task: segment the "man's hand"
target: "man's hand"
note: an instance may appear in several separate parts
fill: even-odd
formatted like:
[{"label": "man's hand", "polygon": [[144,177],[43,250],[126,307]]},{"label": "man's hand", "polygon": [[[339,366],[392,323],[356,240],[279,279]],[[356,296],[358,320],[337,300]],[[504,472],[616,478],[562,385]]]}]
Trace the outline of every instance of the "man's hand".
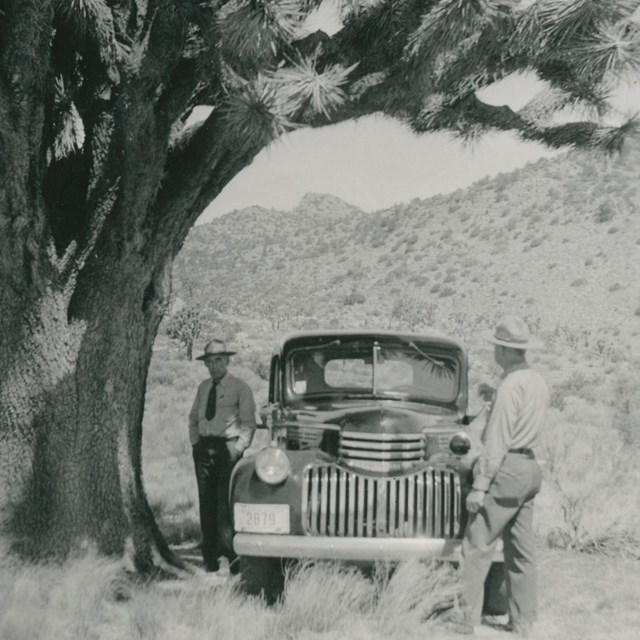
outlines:
[{"label": "man's hand", "polygon": [[466,504],[467,510],[471,513],[477,513],[484,505],[485,496],[485,492],[477,489],[472,489],[467,496],[466,500]]},{"label": "man's hand", "polygon": [[242,456],[242,452],[241,452],[235,447],[235,443],[227,443],[227,447],[232,464],[236,464]]}]

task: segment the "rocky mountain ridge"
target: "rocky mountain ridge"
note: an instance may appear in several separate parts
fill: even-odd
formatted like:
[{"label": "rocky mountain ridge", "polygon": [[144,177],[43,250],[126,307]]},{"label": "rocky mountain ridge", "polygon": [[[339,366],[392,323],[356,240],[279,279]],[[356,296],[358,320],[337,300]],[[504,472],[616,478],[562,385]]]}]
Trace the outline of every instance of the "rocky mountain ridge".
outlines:
[{"label": "rocky mountain ridge", "polygon": [[367,213],[331,195],[307,194],[292,212],[254,207],[234,212],[192,230],[174,268],[175,292],[184,299],[219,307],[221,299],[247,317],[280,313],[343,322],[344,316],[383,326],[395,302],[404,297],[432,303],[441,318],[452,313],[493,315],[505,311],[521,313],[545,325],[636,337],[640,329],[640,143],[629,144],[620,156],[608,158],[577,152],[528,164],[519,170],[478,181],[466,189]]}]

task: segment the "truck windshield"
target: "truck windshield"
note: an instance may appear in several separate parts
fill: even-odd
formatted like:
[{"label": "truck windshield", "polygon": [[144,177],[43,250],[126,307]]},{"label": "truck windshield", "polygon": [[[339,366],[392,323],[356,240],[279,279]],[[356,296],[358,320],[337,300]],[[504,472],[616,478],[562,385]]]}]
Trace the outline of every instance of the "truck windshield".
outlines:
[{"label": "truck windshield", "polygon": [[451,351],[435,345],[410,342],[387,343],[370,340],[357,340],[327,344],[316,349],[306,347],[292,351],[288,358],[288,374],[294,395],[307,397],[323,395],[340,396],[368,396],[388,398],[414,398],[420,400],[453,401],[457,395],[459,383],[459,361]]}]

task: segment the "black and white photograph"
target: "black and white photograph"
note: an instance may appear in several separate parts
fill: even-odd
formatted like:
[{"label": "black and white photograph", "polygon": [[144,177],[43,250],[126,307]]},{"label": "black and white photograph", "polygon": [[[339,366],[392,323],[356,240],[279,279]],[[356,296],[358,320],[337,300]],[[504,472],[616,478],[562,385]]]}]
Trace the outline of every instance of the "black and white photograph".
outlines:
[{"label": "black and white photograph", "polygon": [[0,640],[448,640],[475,636],[492,640],[636,640],[640,619],[640,0],[0,0]]}]

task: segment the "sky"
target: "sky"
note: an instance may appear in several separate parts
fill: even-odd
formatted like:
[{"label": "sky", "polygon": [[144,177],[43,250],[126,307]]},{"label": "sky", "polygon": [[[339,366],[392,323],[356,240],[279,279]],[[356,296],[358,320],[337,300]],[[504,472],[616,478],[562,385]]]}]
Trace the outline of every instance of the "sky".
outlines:
[{"label": "sky", "polygon": [[[422,199],[463,188],[484,177],[514,170],[530,162],[562,153],[533,142],[523,142],[512,134],[504,132],[488,133],[470,148],[447,133],[417,135],[399,122],[380,116],[371,116],[355,122],[346,122],[318,129],[303,129],[287,134],[259,153],[251,164],[235,176],[203,213],[196,224],[208,222],[235,209],[242,209],[253,205],[284,210],[292,210],[307,192],[330,193],[366,211],[374,211],[417,198]],[[490,104],[507,105],[517,111],[544,87],[532,74],[509,77],[478,93],[479,98]],[[640,83],[632,80],[623,84],[614,97],[615,105],[623,112],[640,109]],[[317,17],[325,27],[331,15]]]}]

